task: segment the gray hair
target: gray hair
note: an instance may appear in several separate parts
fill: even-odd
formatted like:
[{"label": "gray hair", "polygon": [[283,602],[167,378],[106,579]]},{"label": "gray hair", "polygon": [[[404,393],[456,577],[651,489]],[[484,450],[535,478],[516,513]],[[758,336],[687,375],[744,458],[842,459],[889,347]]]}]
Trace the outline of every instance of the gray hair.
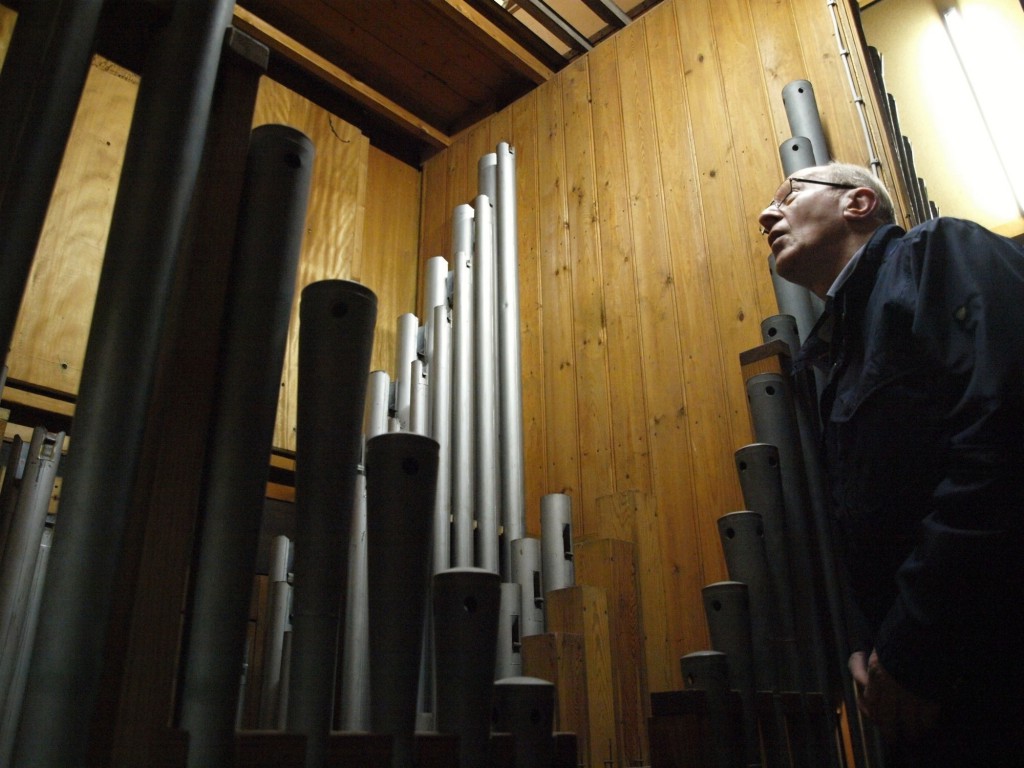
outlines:
[{"label": "gray hair", "polygon": [[879,178],[862,166],[846,163],[832,162],[822,168],[828,181],[859,187],[865,187],[871,189],[875,193],[878,200],[878,205],[873,217],[882,224],[895,223],[895,211],[891,196]]}]

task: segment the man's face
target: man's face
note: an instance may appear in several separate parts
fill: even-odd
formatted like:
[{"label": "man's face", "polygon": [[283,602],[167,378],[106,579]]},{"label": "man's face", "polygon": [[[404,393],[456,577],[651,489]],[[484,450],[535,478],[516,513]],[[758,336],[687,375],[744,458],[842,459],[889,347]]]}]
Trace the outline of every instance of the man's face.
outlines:
[{"label": "man's face", "polygon": [[822,171],[815,169],[806,169],[783,182],[772,201],[757,217],[776,261],[776,271],[780,277],[818,292],[827,290],[837,273],[832,247],[845,230],[842,198],[843,190],[853,187],[833,183],[823,178]]}]

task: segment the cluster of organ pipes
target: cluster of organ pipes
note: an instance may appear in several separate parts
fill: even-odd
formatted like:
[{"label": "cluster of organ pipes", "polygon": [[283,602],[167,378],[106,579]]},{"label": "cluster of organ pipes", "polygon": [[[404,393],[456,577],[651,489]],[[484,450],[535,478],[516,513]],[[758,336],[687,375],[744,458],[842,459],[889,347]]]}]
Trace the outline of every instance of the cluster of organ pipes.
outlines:
[{"label": "cluster of organ pipes", "polygon": [[[63,432],[51,433],[42,427],[35,427],[28,443],[16,434],[12,440],[0,476],[0,765],[9,765],[17,719],[25,689],[29,662],[53,531],[51,504],[65,437]],[[0,425],[7,423],[5,418],[0,420]],[[1,391],[4,377],[0,377]]]},{"label": "cluster of organ pipes", "polygon": [[[484,765],[494,682],[503,681],[505,691],[545,696],[545,686],[522,676],[521,637],[544,632],[544,592],[574,584],[570,497],[556,492],[541,499],[541,539],[525,536],[513,149],[503,143],[479,161],[479,195],[453,211],[452,264],[440,256],[427,261],[422,310],[424,322],[411,313],[397,318],[395,378],[377,369],[358,380],[367,363],[375,326],[375,298],[362,286],[344,281],[313,283],[303,291],[300,304],[299,385],[296,466],[296,541],[278,535],[272,545],[258,721],[259,728],[299,731],[307,736],[308,766],[322,762],[328,731],[387,733],[393,738],[393,765],[409,765],[414,730],[459,733],[461,765]],[[186,717],[191,733],[204,727],[202,719]],[[333,505],[341,514],[326,522],[322,511]],[[346,510],[336,499],[351,498],[351,516]]]}]

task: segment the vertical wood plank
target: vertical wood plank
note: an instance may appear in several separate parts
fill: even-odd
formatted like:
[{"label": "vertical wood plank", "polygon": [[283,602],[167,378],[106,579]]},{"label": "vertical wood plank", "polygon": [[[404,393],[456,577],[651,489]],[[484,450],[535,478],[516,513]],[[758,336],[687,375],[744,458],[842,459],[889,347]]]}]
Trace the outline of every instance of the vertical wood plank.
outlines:
[{"label": "vertical wood plank", "polygon": [[575,530],[581,535],[586,534],[585,521],[595,498],[613,491],[613,463],[607,355],[607,309],[604,299],[602,266],[600,260],[599,213],[596,196],[589,71],[587,60],[576,60],[563,71],[563,89],[566,177],[566,187],[568,194],[568,256],[573,268],[573,336],[578,353],[576,357],[576,378],[580,449],[581,488],[576,500],[581,508],[584,527]]},{"label": "vertical wood plank", "polygon": [[594,128],[594,150],[601,254],[602,284],[608,363],[608,397],[615,405],[610,412],[612,460],[615,489],[649,490],[651,484],[648,459],[647,416],[644,378],[645,370],[640,352],[641,348],[635,273],[638,257],[632,227],[624,141],[624,117],[619,96],[622,89],[618,67],[619,51],[616,45],[597,46],[589,57]]},{"label": "vertical wood plank", "polygon": [[[365,214],[369,142],[357,129],[273,81],[266,78],[262,81],[253,125],[283,122],[305,133],[314,142],[316,153],[303,241],[282,376],[282,384],[275,427],[274,447],[290,451],[295,450],[296,397],[297,391],[299,298],[303,288],[311,282],[326,278],[349,278],[363,247],[363,223]],[[387,321],[382,314],[378,327]],[[415,271],[415,260],[408,267]]]},{"label": "vertical wood plank", "polygon": [[709,340],[717,340],[710,269],[702,229],[694,145],[678,30],[677,7],[668,4],[655,10],[644,22],[647,61],[636,51],[627,60],[636,87],[629,97],[635,118],[627,122],[627,147],[657,147],[644,153],[635,150],[629,163],[631,195],[636,198],[635,228],[648,261],[646,268],[638,273],[643,323],[643,358],[649,369],[652,461],[658,530],[665,547],[661,566],[672,653],[652,657],[661,660],[658,674],[651,673],[652,688],[662,690],[668,676],[673,688],[681,687],[677,658],[707,645],[707,630],[702,618],[699,589],[715,571],[714,560],[707,564],[696,508],[715,494],[704,471],[716,462],[718,418],[721,411],[721,361]]},{"label": "vertical wood plank", "polygon": [[647,733],[647,722],[650,712],[638,584],[636,546],[630,541],[606,538],[598,538],[579,542],[575,548],[577,581],[605,591],[607,599],[613,685],[615,696],[615,712],[618,765],[642,765],[649,752]]},{"label": "vertical wood plank", "polygon": [[[549,416],[545,428],[547,461],[546,470],[546,492],[566,493],[578,500],[580,492],[578,417],[579,408],[576,390],[576,348],[573,337],[573,266],[568,256],[568,237],[569,219],[566,186],[564,124],[561,94],[563,86],[562,78],[556,78],[537,89],[539,138],[538,159],[541,220],[539,231],[539,256],[542,279],[541,298],[544,313],[543,338],[546,404]],[[573,503],[573,530],[583,531],[582,504]]]},{"label": "vertical wood plank", "polygon": [[138,77],[100,57],[94,56],[40,237],[8,356],[9,376],[63,393],[77,394],[116,191],[138,86]]}]

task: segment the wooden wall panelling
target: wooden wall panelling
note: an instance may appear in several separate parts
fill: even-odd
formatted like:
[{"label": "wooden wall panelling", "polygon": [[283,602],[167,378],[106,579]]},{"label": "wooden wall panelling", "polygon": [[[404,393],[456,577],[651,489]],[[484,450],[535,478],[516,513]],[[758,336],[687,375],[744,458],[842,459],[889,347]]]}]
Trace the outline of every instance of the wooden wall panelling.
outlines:
[{"label": "wooden wall panelling", "polygon": [[761,70],[750,0],[717,0],[713,6],[713,29],[719,50],[724,92],[729,114],[735,160],[736,182],[740,195],[739,211],[742,218],[740,250],[734,256],[748,266],[748,282],[742,287],[746,294],[741,294],[742,306],[757,334],[751,337],[755,342],[760,340],[759,322],[777,313],[777,302],[770,276],[767,245],[760,232],[756,217],[765,204],[765,193],[760,184],[747,184],[748,179],[772,179],[780,165],[778,149],[770,134],[772,121],[763,79],[750,74]]},{"label": "wooden wall panelling", "polygon": [[648,254],[637,249],[631,219],[631,198],[626,176],[624,122],[637,119],[638,115],[625,113],[619,96],[622,91],[616,45],[597,46],[588,58],[591,85],[598,224],[602,273],[602,320],[604,324],[608,364],[608,400],[615,405],[610,410],[611,441],[609,462],[613,472],[613,490],[637,489],[649,491],[651,486],[647,437],[647,408],[645,388],[645,369],[641,354],[639,310],[635,271],[642,266]]},{"label": "wooden wall panelling", "polygon": [[351,278],[364,284],[377,294],[378,303],[375,339],[371,360],[371,370],[389,370],[393,373],[396,351],[396,320],[402,314],[410,312],[421,313],[417,297],[417,262],[420,198],[420,173],[415,169],[398,161],[371,145],[368,150],[363,235],[363,246],[354,256]]},{"label": "wooden wall panelling", "polygon": [[705,470],[720,460],[719,416],[722,411],[722,360],[716,349],[719,344],[714,319],[713,285],[704,238],[693,133],[682,52],[678,32],[677,7],[664,3],[644,18],[646,62],[635,47],[628,59],[634,72],[633,88],[644,96],[632,96],[638,110],[642,107],[647,128],[637,119],[627,126],[627,147],[653,146],[645,155],[632,155],[630,164],[631,194],[640,195],[645,209],[644,248],[646,267],[639,271],[643,326],[643,360],[649,370],[653,491],[664,555],[662,566],[672,653],[651,657],[659,660],[659,669],[650,671],[652,691],[680,688],[678,658],[707,644],[699,592],[720,568],[714,559],[706,563],[708,531],[701,529],[696,509],[718,493],[705,487],[711,479]]},{"label": "wooden wall panelling", "polygon": [[581,507],[581,526],[573,530],[580,537],[587,533],[586,524],[595,499],[614,490],[612,440],[608,371],[607,328],[607,308],[604,301],[598,202],[596,196],[594,145],[591,109],[592,97],[587,59],[578,59],[561,72],[565,138],[566,188],[568,195],[568,258],[572,265],[573,335],[576,350],[576,377],[581,485],[573,504]]},{"label": "wooden wall panelling", "polygon": [[[753,180],[739,179],[735,154],[738,150],[732,122],[743,118],[729,112],[720,62],[731,52],[719,49],[714,29],[711,4],[705,0],[677,4],[678,26],[687,87],[686,95],[693,127],[695,155],[699,172],[702,216],[714,313],[710,330],[718,339],[721,373],[719,387],[724,396],[718,402],[718,414],[702,427],[716,434],[705,460],[724,469],[724,459],[750,438],[745,392],[739,378],[737,352],[758,342],[760,335],[756,303],[752,302],[753,289],[746,222],[747,216],[740,193],[740,183],[753,184]],[[698,504],[703,532],[714,532],[717,518],[741,501],[732,472],[717,471]],[[714,563],[716,537],[707,536],[705,555]],[[728,126],[728,140],[722,140],[722,126]],[[701,397],[711,397],[711,392],[702,392]]]},{"label": "wooden wall panelling", "polygon": [[[298,359],[298,313],[301,290],[311,282],[321,279],[348,278],[363,246],[363,215],[366,203],[366,180],[368,165],[368,140],[355,128],[266,77],[262,83],[253,124],[283,122],[305,133],[316,146],[313,177],[288,340],[274,438],[275,447],[294,452]],[[379,315],[378,329],[388,320]],[[408,267],[415,272],[415,263]]]},{"label": "wooden wall panelling", "polygon": [[[544,312],[543,333],[545,396],[548,418],[545,428],[547,462],[541,470],[546,477],[547,491],[564,493],[573,497],[572,522],[574,531],[583,531],[583,508],[580,497],[580,459],[575,341],[573,337],[573,266],[568,253],[569,223],[565,158],[566,151],[563,112],[561,97],[562,77],[557,77],[538,89],[538,125],[540,129],[537,162],[539,173],[540,209],[543,217],[538,231],[541,278],[540,297]],[[527,461],[526,466],[536,468],[536,462]]]},{"label": "wooden wall panelling", "polygon": [[419,244],[420,248],[420,269],[421,273],[426,260],[434,256],[444,256],[452,269],[452,255],[450,251],[450,235],[451,211],[447,196],[447,155],[441,155],[424,163],[421,175],[421,185],[423,190],[431,190],[430,194],[421,195]]},{"label": "wooden wall panelling", "polygon": [[524,471],[526,522],[526,530],[530,536],[540,536],[540,500],[548,491],[543,469],[547,465],[545,431],[548,415],[544,394],[544,307],[540,297],[542,284],[539,231],[545,213],[541,208],[539,156],[540,130],[537,95],[535,91],[505,111],[511,115],[510,137],[515,151],[519,280],[521,332],[523,432],[524,460],[532,459],[532,465],[541,471]]},{"label": "wooden wall panelling", "polygon": [[137,76],[97,56],[90,69],[39,242],[8,357],[10,379],[24,381],[61,393],[77,393],[111,216],[138,84]]}]

